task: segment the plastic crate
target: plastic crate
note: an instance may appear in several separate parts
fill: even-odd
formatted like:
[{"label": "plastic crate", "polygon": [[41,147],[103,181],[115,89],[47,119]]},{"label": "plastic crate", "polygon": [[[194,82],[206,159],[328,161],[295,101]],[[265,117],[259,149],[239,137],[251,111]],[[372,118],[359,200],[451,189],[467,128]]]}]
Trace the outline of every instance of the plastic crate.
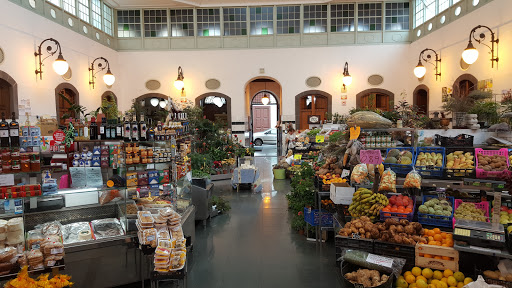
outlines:
[{"label": "plastic crate", "polygon": [[[489,213],[489,202],[487,201],[481,201],[483,202],[476,203],[472,203],[470,204],[474,204],[476,208],[484,211],[484,217],[485,215],[487,219],[486,222],[490,222]],[[453,213],[455,213],[455,211],[463,202],[463,200],[459,199],[455,199],[455,204],[454,208]],[[455,228],[456,219],[457,218],[453,217],[453,223],[452,227]]]},{"label": "plastic crate", "polygon": [[[418,221],[420,224],[432,226],[439,226],[443,227],[452,228],[453,224],[453,216],[455,209],[454,197],[447,197],[447,201],[451,203],[452,211],[451,216],[443,216],[431,214],[426,214],[418,212]],[[429,200],[435,198],[439,197],[432,195],[424,195],[422,198],[422,205]]]},{"label": "plastic crate", "polygon": [[[474,148],[470,147],[466,148],[446,148],[445,151],[445,158],[444,162],[445,172],[445,178],[451,180],[462,180],[465,178],[475,178],[475,169],[470,169],[472,168],[466,169],[456,169],[452,168],[448,169],[447,166],[447,161],[448,163],[447,156],[451,153],[453,153],[457,151],[462,151],[465,155],[465,153],[469,152],[472,156],[475,156]],[[473,160],[474,162],[473,166],[476,167],[476,162],[475,157],[474,158]]]},{"label": "plastic crate", "polygon": [[[418,147],[416,153],[414,160],[414,164],[415,168],[420,175],[425,178],[431,177],[432,178],[438,178],[443,176],[444,170],[445,152],[445,148],[443,147]],[[416,163],[418,156],[421,152],[426,153],[438,153],[442,154],[442,158],[441,167],[431,166],[416,166]]]},{"label": "plastic crate", "polygon": [[[512,288],[512,282],[507,281],[503,280],[494,279],[487,277],[483,274],[483,271],[479,269],[475,269],[475,274],[478,275],[482,275],[482,276],[487,284],[492,284],[497,285],[508,288]],[[496,268],[495,270],[497,270]],[[494,272],[494,269],[493,270]]]},{"label": "plastic crate", "polygon": [[471,147],[473,146],[474,136],[472,135],[464,134],[460,134],[454,137],[450,137],[442,136],[438,134],[435,135],[435,139],[434,141],[437,146],[450,147],[456,146],[467,147]]},{"label": "plastic crate", "polygon": [[[320,223],[320,214],[319,209],[313,209],[306,207],[304,209],[304,219],[309,225],[314,226],[318,226]],[[322,212],[321,223],[321,227],[326,227],[333,226],[333,215],[330,213],[326,212]]]},{"label": "plastic crate", "polygon": [[[498,150],[484,150],[480,148],[475,148],[475,157],[476,161],[475,162],[477,168],[478,166],[478,154],[483,154],[481,155],[488,156],[497,155],[504,156],[506,159],[507,164],[507,168],[511,166],[510,165],[508,155],[508,150],[507,148],[503,148]],[[511,173],[507,170],[499,171],[486,171],[482,169],[476,168],[476,177],[479,178],[486,178],[491,177],[491,178],[503,176],[504,174],[508,174]]]},{"label": "plastic crate", "polygon": [[[397,174],[400,175],[405,175],[412,171],[414,162],[408,165],[402,164],[383,163],[385,170],[389,168]],[[415,152],[413,147],[394,147],[392,148],[388,148],[386,151],[386,159],[390,150],[396,149],[400,151],[409,151],[413,154],[413,159],[411,159],[412,161],[415,157]]]},{"label": "plastic crate", "polygon": [[[389,212],[380,211],[380,220],[383,221],[388,218],[406,219],[411,222],[413,221],[414,213],[416,205],[416,201],[415,198],[417,197],[410,197],[410,199],[413,199],[413,210],[411,213],[407,213]],[[394,195],[401,195],[398,193],[388,193],[386,196],[389,198]]]},{"label": "plastic crate", "polygon": [[415,265],[415,246],[411,245],[407,245],[394,243],[390,243],[377,240],[374,240],[374,248],[375,254],[386,256],[401,258],[405,259],[406,263],[402,270],[404,271],[411,270]]}]

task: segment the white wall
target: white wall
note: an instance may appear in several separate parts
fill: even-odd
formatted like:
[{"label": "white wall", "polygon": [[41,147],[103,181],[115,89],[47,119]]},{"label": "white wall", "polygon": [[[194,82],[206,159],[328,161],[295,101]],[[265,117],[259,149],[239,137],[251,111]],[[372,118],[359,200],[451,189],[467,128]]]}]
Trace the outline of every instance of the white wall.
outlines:
[{"label": "white wall", "polygon": [[[7,1],[2,1],[0,12],[0,35],[4,36],[0,46],[6,55],[5,63],[0,64],[0,69],[11,75],[18,83],[19,99],[31,98],[33,114],[46,114],[55,115],[54,90],[57,85],[65,81],[52,71],[51,64],[54,58],[46,59],[43,80],[37,80],[34,73],[35,65],[33,54],[36,46],[45,38],[54,37],[62,43],[64,56],[70,64],[73,71],[73,77],[70,83],[80,91],[80,103],[92,110],[99,106],[101,94],[108,89],[102,83],[93,90],[88,85],[88,63],[98,56],[106,57],[111,63],[112,71],[116,76],[117,80],[112,89],[119,99],[119,107],[122,111],[129,109],[132,99],[145,93],[156,92],[175,97],[180,93],[172,85],[177,76],[178,65],[183,67],[187,97],[191,100],[204,93],[213,91],[207,89],[204,84],[207,79],[214,78],[221,82],[221,87],[214,91],[229,95],[232,100],[232,122],[243,122],[247,119],[246,115],[245,85],[254,77],[265,76],[275,78],[282,86],[283,99],[281,105],[283,120],[295,120],[295,96],[304,91],[314,89],[324,91],[332,95],[333,112],[345,113],[356,104],[355,95],[360,91],[371,88],[380,88],[389,90],[395,94],[395,102],[399,100],[400,93],[405,90],[411,103],[413,89],[420,83],[411,72],[416,65],[419,52],[426,47],[441,51],[442,61],[442,79],[436,83],[432,67],[427,66],[427,74],[423,83],[430,87],[430,111],[441,105],[441,86],[451,86],[459,74],[470,73],[478,79],[494,78],[495,91],[512,88],[508,80],[512,77],[511,58],[508,53],[512,44],[512,0],[495,0],[458,20],[454,21],[411,44],[296,48],[267,49],[117,52]],[[491,69],[487,47],[476,44],[480,52],[480,59],[466,73],[458,67],[461,53],[466,46],[469,32],[477,24],[487,25],[498,31],[500,39],[499,52],[500,59],[499,68]],[[341,106],[340,93],[343,64],[349,62],[349,70],[354,82],[348,87],[348,100],[346,106]],[[369,86],[366,78],[373,74],[383,75],[384,81],[380,86]],[[309,76],[319,76],[322,80],[320,87],[310,88],[304,83]],[[159,80],[162,85],[158,91],[150,91],[145,88],[145,82],[151,79]],[[264,74],[259,73],[260,68],[266,69]],[[100,72],[98,82],[102,81]]]},{"label": "white wall", "polygon": [[[1,0],[0,17],[0,34],[2,38],[0,45],[5,55],[5,60],[0,65],[0,70],[7,72],[18,84],[18,99],[31,99],[32,115],[56,115],[55,102],[55,87],[61,83],[67,82],[73,85],[79,92],[80,104],[86,106],[91,110],[99,107],[101,94],[108,90],[102,79],[104,73],[100,72],[97,76],[95,90],[89,88],[88,68],[93,59],[102,56],[109,60],[114,74],[120,78],[120,69],[118,65],[118,53],[81,35],[29,11],[6,0]],[[72,80],[66,81],[53,71],[52,64],[58,55],[56,55],[45,60],[43,68],[43,79],[39,81],[34,72],[36,68],[36,59],[34,55],[37,46],[46,38],[54,38],[59,41],[62,47],[63,56],[69,64],[72,70]],[[112,90],[119,98],[123,98],[120,89],[121,85],[121,81],[114,83]],[[47,41],[43,46],[43,52],[46,48]]]},{"label": "white wall", "polygon": [[[408,92],[412,97],[412,92],[418,84],[426,84],[430,90],[430,110],[439,109],[442,104],[441,93],[442,87],[451,86],[460,75],[468,73],[480,80],[493,78],[493,93],[501,93],[502,89],[512,89],[512,64],[512,57],[510,53],[512,45],[512,13],[512,0],[495,0],[455,21],[414,42],[410,46],[410,55],[403,64],[407,65],[407,74]],[[468,70],[464,71],[460,68],[460,61],[462,52],[467,47],[470,30],[479,25],[489,26],[499,36],[499,64],[492,69],[490,49],[473,41],[474,46],[479,50],[479,59]],[[435,49],[441,55],[441,79],[436,82],[434,68],[431,64],[424,64],[427,69],[425,79],[421,83],[413,74],[413,68],[417,65],[419,53],[425,48]],[[486,32],[486,44],[489,44],[490,33]],[[478,29],[477,34],[488,30]]]}]

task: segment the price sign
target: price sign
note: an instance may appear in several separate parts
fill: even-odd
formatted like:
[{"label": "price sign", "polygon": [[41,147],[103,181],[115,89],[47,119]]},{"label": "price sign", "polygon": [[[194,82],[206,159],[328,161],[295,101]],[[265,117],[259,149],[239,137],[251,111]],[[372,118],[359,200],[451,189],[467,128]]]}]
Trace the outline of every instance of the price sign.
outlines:
[{"label": "price sign", "polygon": [[325,137],[324,135],[316,135],[316,143],[324,143]]},{"label": "price sign", "polygon": [[368,254],[366,261],[369,263],[371,263],[386,267],[391,268],[393,264],[393,259],[377,255],[372,254]]},{"label": "price sign", "polygon": [[382,158],[380,150],[361,150],[360,153],[360,162],[363,163],[368,164],[372,164],[377,165],[382,163]]},{"label": "price sign", "polygon": [[352,233],[351,238],[354,239],[361,239],[361,236],[357,233]]},{"label": "price sign", "polygon": [[294,154],[294,159],[297,160],[301,160],[302,156],[302,154]]},{"label": "price sign", "polygon": [[53,133],[53,138],[55,141],[60,143],[60,142],[64,141],[65,137],[65,132],[64,134],[63,130],[59,129],[57,130]]}]

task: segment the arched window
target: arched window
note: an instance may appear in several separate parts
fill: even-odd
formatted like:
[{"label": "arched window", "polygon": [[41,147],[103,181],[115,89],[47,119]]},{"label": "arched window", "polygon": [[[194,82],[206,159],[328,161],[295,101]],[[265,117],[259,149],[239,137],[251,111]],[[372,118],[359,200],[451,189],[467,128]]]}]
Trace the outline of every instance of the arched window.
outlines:
[{"label": "arched window", "polygon": [[102,102],[106,100],[110,102],[114,102],[114,103],[118,104],[117,96],[111,91],[106,91],[102,94],[101,98]]},{"label": "arched window", "polygon": [[11,77],[6,73],[0,70],[0,114],[5,112],[6,118],[10,118],[11,113],[14,112],[19,118],[18,111],[18,101],[17,88],[17,84],[12,77]]},{"label": "arched window", "polygon": [[394,109],[393,105],[394,99],[394,94],[387,90],[374,88],[376,89],[368,89],[361,92],[356,95],[356,107],[359,108],[374,110],[378,109],[382,111],[390,111]]},{"label": "arched window", "polygon": [[463,74],[456,79],[453,85],[454,94],[453,95],[457,97],[465,97],[469,95],[469,93],[477,88],[478,80],[473,75],[469,74]]},{"label": "arched window", "polygon": [[203,114],[207,119],[215,122],[220,119],[223,123],[226,123],[227,127],[231,127],[231,98],[224,94],[215,92],[211,92],[198,96],[195,100],[196,106],[199,106],[203,108]]},{"label": "arched window", "polygon": [[419,114],[428,115],[429,113],[429,89],[426,85],[422,84],[418,86],[414,89],[413,96],[413,105],[417,106]]},{"label": "arched window", "polygon": [[57,86],[55,90],[56,102],[56,112],[58,121],[60,125],[65,125],[65,120],[69,118],[76,118],[80,117],[72,107],[79,104],[79,94],[76,88],[72,85],[68,83],[62,83]]}]

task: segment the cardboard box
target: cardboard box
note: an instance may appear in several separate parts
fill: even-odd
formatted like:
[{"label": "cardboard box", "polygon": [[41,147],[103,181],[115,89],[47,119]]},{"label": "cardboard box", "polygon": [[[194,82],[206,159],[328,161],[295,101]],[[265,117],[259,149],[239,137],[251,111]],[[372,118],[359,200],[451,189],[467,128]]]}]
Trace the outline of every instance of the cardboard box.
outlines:
[{"label": "cardboard box", "polygon": [[40,123],[41,133],[42,136],[52,136],[54,132],[58,129],[58,123],[56,119],[40,119]]},{"label": "cardboard box", "polygon": [[344,187],[347,185],[344,183],[331,183],[330,190],[330,198],[333,202],[335,204],[339,204],[348,205],[352,203],[352,199],[353,195],[355,192],[355,188],[353,187]]}]

